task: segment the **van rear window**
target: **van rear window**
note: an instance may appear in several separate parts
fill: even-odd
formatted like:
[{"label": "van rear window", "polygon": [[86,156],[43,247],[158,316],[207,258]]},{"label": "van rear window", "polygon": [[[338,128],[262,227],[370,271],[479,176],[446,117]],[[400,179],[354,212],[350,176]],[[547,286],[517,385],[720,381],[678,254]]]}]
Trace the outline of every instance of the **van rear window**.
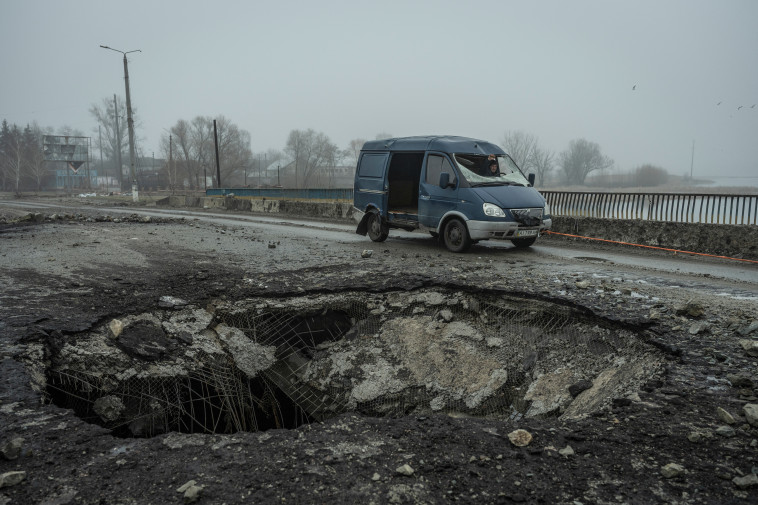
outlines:
[{"label": "van rear window", "polygon": [[389,153],[385,153],[375,154],[367,153],[362,155],[359,171],[359,175],[362,177],[367,177],[380,178],[384,176],[384,167]]}]

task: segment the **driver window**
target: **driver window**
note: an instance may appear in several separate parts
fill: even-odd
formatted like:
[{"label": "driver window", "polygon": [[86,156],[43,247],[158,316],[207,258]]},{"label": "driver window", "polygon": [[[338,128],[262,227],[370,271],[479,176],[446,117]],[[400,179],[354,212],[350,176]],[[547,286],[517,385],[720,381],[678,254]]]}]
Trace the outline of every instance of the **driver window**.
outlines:
[{"label": "driver window", "polygon": [[427,160],[426,178],[425,180],[427,184],[438,185],[439,183],[441,173],[446,172],[450,175],[450,181],[453,185],[457,183],[456,173],[447,158],[439,155],[428,155]]}]

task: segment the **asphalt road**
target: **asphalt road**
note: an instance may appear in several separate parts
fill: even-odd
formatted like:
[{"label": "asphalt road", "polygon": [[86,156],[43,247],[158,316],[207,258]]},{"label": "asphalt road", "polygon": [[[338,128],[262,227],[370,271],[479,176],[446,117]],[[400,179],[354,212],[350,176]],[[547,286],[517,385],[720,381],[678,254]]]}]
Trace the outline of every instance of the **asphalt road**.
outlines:
[{"label": "asphalt road", "polygon": [[[715,295],[754,299],[758,299],[758,265],[747,262],[681,254],[624,246],[617,246],[588,241],[569,241],[554,237],[543,236],[535,245],[526,250],[517,250],[508,241],[484,241],[474,245],[464,257],[479,257],[489,260],[504,258],[517,259],[546,268],[604,277],[632,276],[635,280],[671,287],[682,283],[689,287],[712,291]],[[372,243],[368,238],[355,234],[355,224],[343,222],[328,222],[285,216],[268,216],[197,210],[105,206],[96,208],[98,212],[115,216],[136,214],[144,216],[195,220],[219,226],[251,227],[267,235],[271,242],[287,238],[307,244],[309,240],[362,246],[367,249],[392,248],[415,254],[449,253],[428,236],[419,232],[391,231],[389,239],[383,244]],[[78,205],[22,200],[0,200],[0,209],[33,212],[75,212],[83,207]]]}]

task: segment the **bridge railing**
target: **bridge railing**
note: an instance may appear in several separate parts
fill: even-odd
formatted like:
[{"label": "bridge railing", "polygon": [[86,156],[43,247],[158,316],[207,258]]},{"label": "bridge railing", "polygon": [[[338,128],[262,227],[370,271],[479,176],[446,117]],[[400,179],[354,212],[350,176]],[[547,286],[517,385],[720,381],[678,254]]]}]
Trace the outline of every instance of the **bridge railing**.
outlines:
[{"label": "bridge railing", "polygon": [[597,192],[540,191],[549,204],[553,215],[572,217],[590,217],[624,219],[635,219],[689,223],[747,224],[758,224],[758,195],[683,193],[631,193]]}]

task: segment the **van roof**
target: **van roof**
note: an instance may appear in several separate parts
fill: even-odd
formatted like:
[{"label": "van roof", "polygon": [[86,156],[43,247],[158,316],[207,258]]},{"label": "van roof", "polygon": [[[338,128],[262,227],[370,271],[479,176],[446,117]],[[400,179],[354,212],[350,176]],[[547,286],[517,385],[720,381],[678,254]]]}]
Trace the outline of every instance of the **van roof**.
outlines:
[{"label": "van roof", "polygon": [[505,154],[501,147],[486,141],[466,137],[452,136],[415,136],[371,141],[366,141],[362,148],[363,151],[424,151],[428,150],[452,153],[485,154]]}]

